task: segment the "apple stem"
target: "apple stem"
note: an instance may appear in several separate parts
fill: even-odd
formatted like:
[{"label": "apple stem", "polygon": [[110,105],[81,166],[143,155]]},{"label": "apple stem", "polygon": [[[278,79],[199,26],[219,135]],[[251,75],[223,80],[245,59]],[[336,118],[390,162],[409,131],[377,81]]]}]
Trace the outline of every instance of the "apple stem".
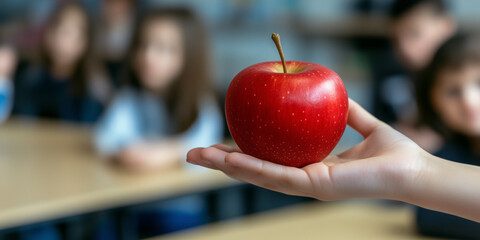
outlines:
[{"label": "apple stem", "polygon": [[275,44],[279,53],[282,62],[284,73],[287,73],[287,68],[283,52],[280,40],[280,38],[279,34],[273,32],[271,37]]}]

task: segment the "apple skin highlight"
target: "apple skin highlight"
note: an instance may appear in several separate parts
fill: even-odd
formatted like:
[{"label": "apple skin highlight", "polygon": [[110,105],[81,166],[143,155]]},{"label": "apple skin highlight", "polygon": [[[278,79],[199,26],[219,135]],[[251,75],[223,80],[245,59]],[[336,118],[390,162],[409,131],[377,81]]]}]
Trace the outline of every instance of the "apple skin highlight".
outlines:
[{"label": "apple skin highlight", "polygon": [[319,64],[295,61],[287,61],[288,73],[283,73],[282,62],[277,62],[263,62],[248,67],[237,74],[230,84],[226,95],[225,106],[227,123],[232,137],[243,152],[258,158],[286,166],[301,167],[323,160],[333,149],[341,138],[346,127],[348,114],[348,96],[344,85],[340,77],[332,70]]}]

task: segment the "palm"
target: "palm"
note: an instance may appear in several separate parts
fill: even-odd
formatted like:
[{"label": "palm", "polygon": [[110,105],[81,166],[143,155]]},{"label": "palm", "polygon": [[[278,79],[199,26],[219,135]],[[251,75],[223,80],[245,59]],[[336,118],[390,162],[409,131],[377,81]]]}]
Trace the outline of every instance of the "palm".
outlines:
[{"label": "palm", "polygon": [[416,175],[412,174],[407,175],[403,173],[414,173],[414,171],[404,171],[410,169],[419,169],[416,165],[421,163],[417,160],[420,152],[418,146],[413,142],[388,126],[382,124],[373,130],[369,136],[363,141],[340,155],[333,155],[328,157],[320,163],[310,165],[303,168],[307,175],[316,177],[315,181],[311,181],[311,185],[312,189],[322,189],[322,191],[312,191],[320,193],[313,196],[322,199],[332,199],[350,197],[366,197],[365,192],[368,192],[369,197],[385,196],[385,185],[389,186],[393,189],[398,189],[399,184],[404,185],[415,180]]},{"label": "palm", "polygon": [[321,162],[309,165],[301,169],[279,165],[258,159],[242,153],[238,149],[224,145],[218,145],[204,149],[195,149],[190,152],[188,158],[190,162],[222,171],[234,178],[273,190],[293,195],[309,196],[324,200],[352,197],[377,197],[381,195],[389,197],[389,189],[401,189],[402,185],[415,180],[415,174],[404,174],[405,172],[412,173],[416,171],[402,171],[408,169],[415,169],[419,163],[416,159],[422,151],[415,143],[385,124],[377,120],[357,104],[351,100],[348,124],[366,138],[354,147],[341,154],[329,156]]}]

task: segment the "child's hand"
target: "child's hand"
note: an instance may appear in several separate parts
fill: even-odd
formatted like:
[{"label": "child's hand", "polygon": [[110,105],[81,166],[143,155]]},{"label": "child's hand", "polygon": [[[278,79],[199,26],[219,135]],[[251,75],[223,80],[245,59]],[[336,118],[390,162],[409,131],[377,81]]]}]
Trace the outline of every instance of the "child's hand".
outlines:
[{"label": "child's hand", "polygon": [[301,169],[279,165],[244,154],[238,149],[224,145],[217,145],[207,148],[199,148],[191,150],[186,158],[188,162],[223,171],[234,178],[266,188],[292,195],[308,196],[323,200],[331,200],[344,198],[363,197],[384,198],[404,201],[427,208],[459,216],[480,222],[480,189],[477,184],[480,180],[480,167],[452,162],[432,156],[423,150],[411,140],[375,118],[354,102],[350,101],[348,124],[366,138],[362,142],[338,156],[330,156],[321,162],[309,165]]},{"label": "child's hand", "polygon": [[350,100],[348,124],[366,138],[362,142],[338,156],[330,156],[321,162],[309,165],[303,168],[296,168],[279,165],[244,154],[239,149],[224,145],[215,145],[211,147],[194,149],[189,152],[187,158],[188,162],[219,170],[234,178],[266,188],[292,195],[308,196],[323,200],[330,200],[357,197],[376,197],[394,199],[400,199],[409,193],[408,187],[414,184],[421,174],[426,164],[426,153],[412,141],[371,115],[354,101]]},{"label": "child's hand", "polygon": [[178,145],[175,141],[158,141],[154,142],[142,141],[127,147],[116,156],[116,161],[123,167],[129,170],[141,172],[155,171],[162,169],[167,169],[179,165],[179,153],[180,151]]}]

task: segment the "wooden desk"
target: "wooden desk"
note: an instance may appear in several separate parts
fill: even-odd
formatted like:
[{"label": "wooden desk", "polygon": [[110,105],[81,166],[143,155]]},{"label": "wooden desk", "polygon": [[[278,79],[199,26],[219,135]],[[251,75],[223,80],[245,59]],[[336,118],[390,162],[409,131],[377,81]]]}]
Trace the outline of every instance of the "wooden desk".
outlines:
[{"label": "wooden desk", "polygon": [[188,171],[184,169],[176,169],[165,172],[142,174],[129,173],[113,167],[98,156],[91,145],[90,129],[78,126],[44,121],[35,123],[16,120],[0,125],[0,229],[8,228],[56,218],[132,204],[150,200],[166,198],[187,193],[232,185],[238,183],[219,172],[207,170],[201,171]]},{"label": "wooden desk", "polygon": [[244,218],[228,222],[213,224],[205,227],[157,238],[157,240],[255,240],[274,239],[278,240],[305,239],[363,239],[367,240],[402,239],[431,239],[416,235],[414,229],[412,211],[404,206],[390,206],[369,200],[349,200],[341,202],[321,203],[317,202]]}]

